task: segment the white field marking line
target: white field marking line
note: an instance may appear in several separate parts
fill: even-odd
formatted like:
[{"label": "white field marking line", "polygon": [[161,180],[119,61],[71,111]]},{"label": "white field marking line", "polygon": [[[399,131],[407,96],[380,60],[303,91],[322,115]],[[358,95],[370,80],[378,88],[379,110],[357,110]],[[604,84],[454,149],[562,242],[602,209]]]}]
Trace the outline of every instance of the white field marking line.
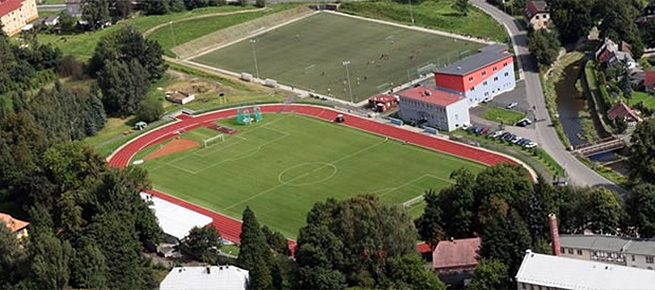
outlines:
[{"label": "white field marking line", "polygon": [[[423,198],[423,194],[422,194],[413,198],[402,203],[403,206],[407,207],[411,207],[416,201],[421,199]],[[444,181],[451,184],[455,184],[455,182],[451,180],[438,177],[430,174],[426,174],[427,177],[430,177],[435,179]]]},{"label": "white field marking line", "polygon": [[474,166],[483,169],[488,167],[490,166],[484,165],[482,164],[477,161],[463,158],[464,157],[457,157],[448,153],[447,153],[433,149],[429,147],[424,147],[420,145],[410,143],[406,145],[412,145],[410,146],[406,146],[406,147],[421,151],[426,150],[431,153],[437,153],[438,155],[442,155],[447,159],[461,163],[463,162],[461,161],[467,161],[465,162],[470,163]]},{"label": "white field marking line", "polygon": [[[291,134],[284,132],[287,134],[268,141],[260,145],[253,151],[240,154],[235,157],[229,158],[219,162],[209,165],[198,170],[193,173],[196,174],[208,169],[219,165],[227,162],[239,160],[244,159],[250,157],[259,152],[266,146],[273,143],[278,141],[291,135]],[[268,129],[270,128],[265,128]]]},{"label": "white field marking line", "polygon": [[384,189],[380,191],[378,191],[378,197],[382,197],[396,190],[411,184],[424,178],[430,176],[427,174],[423,174],[417,178],[404,183],[398,186]]},{"label": "white field marking line", "polygon": [[[317,168],[308,173],[311,173],[317,171],[325,167],[329,166],[333,166],[337,163],[355,156],[359,154],[374,148],[385,143],[384,141],[383,141],[366,147],[355,152],[347,155],[323,166]],[[281,183],[268,189],[254,195],[241,201],[227,207],[228,210],[237,206],[260,196],[267,193],[296,180],[302,178],[306,176],[306,174],[289,180],[285,183]]]},{"label": "white field marking line", "polygon": [[[308,162],[304,163],[301,163],[291,167],[287,168],[278,174],[278,181],[283,184],[286,184],[292,186],[303,186],[317,184],[330,179],[336,175],[338,171],[338,167],[332,164],[329,164],[325,162]],[[306,165],[311,164],[325,164],[319,168],[331,167],[335,170],[328,176],[320,180],[312,182],[298,183],[291,183],[281,180],[284,173],[292,169]],[[302,174],[302,176],[296,176],[299,177],[303,177],[307,176],[316,171],[317,170],[313,170],[313,171]]]},{"label": "white field marking line", "polygon": [[[242,137],[238,137],[239,140],[235,141],[232,142],[222,147],[216,147],[215,144],[219,144],[221,143],[216,143],[207,147],[201,149],[208,149],[206,150],[199,150],[191,154],[198,157],[206,157],[227,148],[229,148],[248,140],[247,138]],[[237,136],[232,136],[235,137]]]},{"label": "white field marking line", "polygon": [[167,163],[167,165],[177,169],[180,170],[184,171],[193,175],[197,174],[196,173],[192,171],[185,168],[183,168],[174,164],[175,163]]}]

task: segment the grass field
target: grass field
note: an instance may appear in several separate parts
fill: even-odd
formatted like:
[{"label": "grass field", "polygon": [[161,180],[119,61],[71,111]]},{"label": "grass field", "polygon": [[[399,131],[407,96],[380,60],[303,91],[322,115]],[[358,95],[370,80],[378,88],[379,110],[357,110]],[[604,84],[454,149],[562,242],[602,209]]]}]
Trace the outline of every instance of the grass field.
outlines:
[{"label": "grass field", "polygon": [[501,123],[508,125],[513,125],[522,119],[526,117],[526,113],[506,109],[493,106],[489,105],[483,105],[485,111],[482,115],[483,118],[492,121]]},{"label": "grass field", "polygon": [[441,65],[455,61],[469,53],[474,53],[483,45],[424,32],[327,13],[322,13],[301,20],[257,36],[255,45],[248,39],[196,58],[196,62],[237,72],[247,72],[256,75],[253,53],[254,46],[259,71],[261,79],[270,78],[295,87],[314,91],[346,100],[350,100],[346,68],[342,61],[350,61],[348,67],[353,97],[356,102],[418,77],[417,68],[425,67],[424,73],[430,73],[433,68],[425,66],[429,64]]},{"label": "grass field", "polygon": [[[206,148],[199,148],[146,161],[143,165],[148,171],[155,188],[185,200],[240,219],[242,211],[247,205],[253,208],[262,223],[281,231],[286,237],[295,237],[299,228],[305,224],[306,213],[314,203],[330,197],[341,199],[364,193],[376,194],[387,204],[401,204],[419,196],[428,188],[440,189],[452,183],[448,178],[452,170],[465,167],[476,173],[483,169],[481,165],[411,145],[407,145],[336,124],[293,114],[266,114],[263,122],[247,126],[234,125],[234,118],[219,122],[241,131],[237,134],[216,142]],[[183,133],[183,137],[200,141],[218,133],[205,127]],[[135,158],[140,159],[161,146],[157,145],[139,152]],[[408,210],[415,216],[423,205],[419,202]]]}]

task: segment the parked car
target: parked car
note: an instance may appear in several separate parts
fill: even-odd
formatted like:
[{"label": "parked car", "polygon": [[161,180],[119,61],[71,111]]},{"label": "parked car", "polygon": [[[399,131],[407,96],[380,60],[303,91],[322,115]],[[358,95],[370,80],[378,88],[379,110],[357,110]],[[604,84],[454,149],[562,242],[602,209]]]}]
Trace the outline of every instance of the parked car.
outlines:
[{"label": "parked car", "polygon": [[518,122],[514,125],[520,127],[524,127],[528,125],[528,123],[523,120],[522,120]]},{"label": "parked car", "polygon": [[505,133],[505,131],[501,130],[497,130],[499,131],[496,131],[490,134],[489,137],[494,138],[500,137],[501,135]]},{"label": "parked car", "polygon": [[526,145],[524,145],[524,148],[533,148],[537,146],[538,144],[535,142],[531,142]]},{"label": "parked car", "polygon": [[531,142],[533,142],[529,139],[525,138],[523,139],[517,143],[518,144],[516,145],[523,146]]},{"label": "parked car", "polygon": [[502,134],[498,137],[500,138],[498,139],[505,140],[506,137],[512,134],[510,132],[506,132]]},{"label": "parked car", "polygon": [[478,133],[478,135],[484,135],[488,133],[490,129],[489,127],[485,127],[481,129]]},{"label": "parked car", "polygon": [[511,103],[506,106],[506,109],[512,109],[516,107],[517,105],[518,107],[518,103],[514,102]]},{"label": "parked car", "polygon": [[518,144],[518,142],[519,142],[523,139],[525,138],[518,136],[515,137],[515,138],[510,141],[514,144]]},{"label": "parked car", "polygon": [[509,142],[509,141],[513,140],[516,136],[515,134],[510,134],[506,136],[502,139],[504,140]]}]

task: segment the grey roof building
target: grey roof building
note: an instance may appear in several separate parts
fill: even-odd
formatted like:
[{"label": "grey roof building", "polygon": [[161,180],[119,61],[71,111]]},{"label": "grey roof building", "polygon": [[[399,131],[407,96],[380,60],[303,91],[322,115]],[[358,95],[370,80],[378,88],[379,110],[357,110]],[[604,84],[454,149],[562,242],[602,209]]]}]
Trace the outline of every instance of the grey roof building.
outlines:
[{"label": "grey roof building", "polygon": [[572,258],[597,261],[607,263],[616,264],[653,270],[655,267],[655,241],[651,240],[646,240],[632,239],[624,237],[597,235],[560,235],[560,244],[562,256]]},{"label": "grey roof building", "polygon": [[509,56],[507,44],[495,44],[479,49],[478,53],[470,56],[456,62],[444,68],[438,69],[437,68],[436,73],[456,75],[463,76],[480,69],[488,66],[496,62],[500,61]]}]

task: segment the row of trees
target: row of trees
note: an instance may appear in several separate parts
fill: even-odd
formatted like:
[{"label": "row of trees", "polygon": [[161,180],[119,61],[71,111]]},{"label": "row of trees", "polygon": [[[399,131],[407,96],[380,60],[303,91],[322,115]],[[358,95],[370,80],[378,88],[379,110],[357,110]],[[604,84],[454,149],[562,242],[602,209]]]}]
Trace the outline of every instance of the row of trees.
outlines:
[{"label": "row of trees", "polygon": [[[82,14],[82,19],[89,22],[91,29],[100,29],[106,23],[128,18],[133,12],[134,7],[147,15],[159,15],[197,9],[197,8],[223,6],[228,4],[226,0],[145,0],[137,1],[135,6],[132,1],[122,0],[82,0],[81,4]],[[255,6],[260,7],[265,7],[265,0],[255,0]],[[240,0],[236,3],[241,6],[248,6],[248,0]]]},{"label": "row of trees", "polygon": [[237,261],[240,267],[250,270],[250,288],[255,289],[343,289],[350,287],[397,289],[445,289],[444,284],[430,271],[424,268],[424,263],[415,251],[416,230],[408,214],[398,206],[388,206],[381,203],[376,196],[364,195],[341,201],[330,199],[323,203],[316,203],[307,215],[307,225],[300,230],[295,255],[295,261],[289,258],[289,249],[283,236],[259,225],[255,215],[249,207],[244,210],[240,253]]}]

